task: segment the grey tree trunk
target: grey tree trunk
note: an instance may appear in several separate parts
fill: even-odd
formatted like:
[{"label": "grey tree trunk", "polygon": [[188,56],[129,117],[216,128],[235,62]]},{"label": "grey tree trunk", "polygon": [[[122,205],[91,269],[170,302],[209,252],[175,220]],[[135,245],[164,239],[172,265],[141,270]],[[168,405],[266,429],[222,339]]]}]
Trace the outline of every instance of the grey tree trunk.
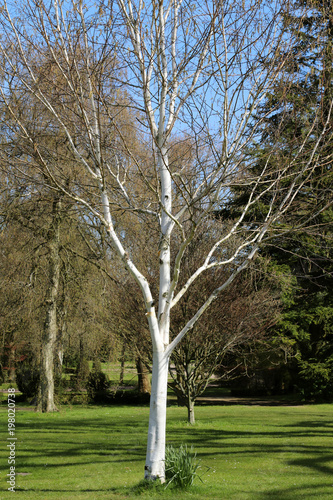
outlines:
[{"label": "grey tree trunk", "polygon": [[67,326],[66,321],[68,309],[66,301],[67,292],[65,287],[62,291],[62,297],[60,303],[57,308],[57,319],[58,329],[56,345],[55,364],[55,372],[57,377],[61,378],[63,369],[64,348],[63,341],[66,331]]},{"label": "grey tree trunk", "polygon": [[51,412],[57,410],[54,400],[54,358],[58,332],[57,317],[57,301],[59,288],[60,274],[60,259],[59,255],[60,243],[59,239],[60,227],[60,199],[53,200],[52,214],[53,218],[49,233],[48,248],[49,246],[49,287],[46,299],[46,315],[42,340],[40,375],[40,382],[37,407],[37,410],[44,412]]},{"label": "grey tree trunk", "polygon": [[8,382],[15,382],[15,344],[11,343],[8,350],[8,363],[7,378]]},{"label": "grey tree trunk", "polygon": [[124,341],[122,346],[121,359],[121,367],[120,371],[119,384],[122,385],[124,384],[124,380],[125,364],[125,358],[126,346],[126,342]]},{"label": "grey tree trunk", "polygon": [[142,361],[141,357],[136,358],[136,364],[138,379],[138,390],[139,394],[150,394],[151,390],[151,385],[149,377],[149,372],[146,367]]},{"label": "grey tree trunk", "polygon": [[194,401],[193,402],[189,396],[187,403],[188,417],[188,421],[191,425],[195,424],[195,420],[194,405],[195,404]]}]

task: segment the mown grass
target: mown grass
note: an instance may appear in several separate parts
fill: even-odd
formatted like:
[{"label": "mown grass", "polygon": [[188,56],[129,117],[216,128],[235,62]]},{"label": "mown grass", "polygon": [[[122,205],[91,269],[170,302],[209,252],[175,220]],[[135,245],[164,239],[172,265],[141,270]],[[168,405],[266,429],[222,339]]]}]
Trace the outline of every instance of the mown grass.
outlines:
[{"label": "mown grass", "polygon": [[[54,414],[39,414],[26,409],[18,410],[16,416],[16,471],[28,475],[18,475],[16,479],[17,498],[28,499],[74,499],[78,500],[142,498],[265,500],[271,499],[292,500],[314,498],[333,499],[333,440],[332,405],[314,405],[292,407],[240,406],[203,406],[196,409],[197,423],[192,427],[187,424],[184,408],[168,407],[167,442],[175,446],[185,443],[193,445],[201,462],[203,484],[199,481],[187,492],[177,492],[159,487],[150,490],[140,483],[143,474],[148,416],[148,407],[67,407]],[[1,470],[0,499],[12,498],[7,490],[8,456],[6,421],[6,408],[3,404],[0,409],[1,429]]]}]

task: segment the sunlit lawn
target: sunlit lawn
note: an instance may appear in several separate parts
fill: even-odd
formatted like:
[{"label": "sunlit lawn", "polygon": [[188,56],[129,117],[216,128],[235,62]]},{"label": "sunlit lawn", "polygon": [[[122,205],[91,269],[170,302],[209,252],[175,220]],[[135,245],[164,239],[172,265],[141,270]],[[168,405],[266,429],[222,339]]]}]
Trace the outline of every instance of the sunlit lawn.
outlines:
[{"label": "sunlit lawn", "polygon": [[[204,482],[197,481],[195,486],[186,493],[167,490],[140,492],[140,498],[219,499],[251,500],[278,499],[333,499],[333,438],[332,405],[309,405],[292,407],[229,406],[203,406],[196,409],[197,424],[193,427],[186,424],[186,409],[173,406],[168,408],[168,420],[167,441],[175,445],[182,443],[193,444],[201,461]],[[18,410],[16,416],[16,471],[20,473],[16,479],[17,498],[52,499],[110,499],[133,498],[139,493],[134,489],[143,476],[148,414],[148,407],[76,407],[63,407],[58,414],[38,414],[32,411]],[[7,491],[8,456],[6,424],[7,420],[6,407],[2,405],[0,409],[2,447],[0,456],[2,465],[0,498],[11,498],[12,493]]]}]

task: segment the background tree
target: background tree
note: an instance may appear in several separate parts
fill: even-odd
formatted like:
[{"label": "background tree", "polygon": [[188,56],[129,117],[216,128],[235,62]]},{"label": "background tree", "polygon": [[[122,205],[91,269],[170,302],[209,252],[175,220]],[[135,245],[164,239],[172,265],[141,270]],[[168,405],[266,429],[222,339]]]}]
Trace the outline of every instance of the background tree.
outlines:
[{"label": "background tree", "polygon": [[1,270],[0,286],[1,328],[1,374],[4,379],[13,381],[15,377],[15,364],[33,353],[33,345],[39,325],[33,312],[41,297],[34,287],[34,279],[36,275],[33,271],[36,265],[36,256],[32,250],[29,254],[26,250],[32,236],[17,223],[8,219],[7,207],[11,203],[3,189],[1,195],[1,211],[0,220],[1,230],[0,234]]},{"label": "background tree", "polygon": [[[208,310],[202,316],[194,326],[192,334],[176,347],[171,356],[170,374],[173,380],[171,385],[178,397],[179,401],[187,407],[189,423],[194,423],[194,406],[196,398],[202,394],[213,377],[220,373],[219,379],[230,380],[239,367],[241,358],[243,367],[249,344],[253,353],[256,349],[256,345],[262,346],[266,338],[269,328],[277,322],[279,316],[281,285],[279,277],[267,273],[269,265],[257,258],[250,268],[230,285],[227,290],[221,293]],[[173,311],[171,333],[180,331],[198,308],[203,296],[207,298],[222,280],[226,279],[220,274],[230,272],[227,268],[218,269],[198,278],[190,293]],[[185,282],[196,267],[196,263],[202,259],[211,243],[209,242],[210,234],[205,233],[193,241],[184,260],[183,267]]]},{"label": "background tree", "polygon": [[[260,115],[265,117],[258,140],[251,148],[250,155],[258,160],[252,170],[254,174],[262,169],[263,164],[275,165],[290,161],[297,162],[297,155],[302,144],[302,156],[308,163],[310,171],[316,164],[317,173],[315,177],[304,175],[304,185],[292,220],[282,221],[285,229],[289,228],[283,238],[272,239],[264,251],[288,273],[297,277],[298,288],[292,300],[288,300],[277,332],[286,342],[294,346],[290,363],[290,368],[296,379],[295,383],[306,397],[332,397],[332,352],[331,348],[332,318],[331,288],[332,284],[332,217],[331,201],[332,195],[332,118],[331,114],[332,98],[333,53],[332,48],[333,22],[331,2],[297,2],[290,13],[283,18],[291,37],[295,35],[295,54],[285,69],[293,78],[293,85],[286,91],[283,79],[278,79],[259,111]],[[260,203],[256,204],[251,215],[252,220],[263,220],[269,209],[269,197],[263,196]],[[232,205],[243,206],[248,199],[249,192],[243,192]],[[299,26],[299,11],[301,5],[306,10]],[[311,152],[314,144],[318,144],[316,155],[312,156]],[[277,151],[268,158],[275,142]],[[276,111],[272,114],[266,114],[276,104]],[[319,111],[320,119],[314,122]]]},{"label": "background tree", "polygon": [[[84,345],[85,360],[99,356],[104,348],[104,356],[110,354],[116,343],[111,331],[109,314],[105,315],[103,304],[110,301],[110,277],[105,275],[111,270],[112,263],[106,259],[104,252],[99,256],[100,245],[97,241],[98,228],[88,226],[86,217],[83,225],[70,204],[54,199],[53,192],[42,186],[31,192],[23,177],[21,183],[6,170],[7,165],[2,165],[3,185],[1,204],[1,239],[0,244],[3,260],[1,272],[2,302],[2,366],[10,369],[14,381],[15,370],[23,363],[25,376],[37,369],[41,374],[39,409],[46,412],[55,409],[54,392],[55,375],[60,382],[64,355],[66,362],[77,364],[80,357],[80,345]],[[43,374],[42,354],[48,356],[48,372]],[[51,332],[48,322],[50,315],[53,322]],[[54,265],[58,268],[54,277]]]},{"label": "background tree", "polygon": [[[41,366],[46,370],[50,362],[48,354],[52,353],[52,359],[51,364],[53,364],[53,350],[49,348],[57,334],[57,326],[54,321],[54,315],[56,307],[56,298],[59,281],[60,266],[59,261],[58,225],[59,221],[58,217],[53,218],[54,210],[58,210],[56,205],[46,192],[42,193],[37,190],[30,196],[29,186],[21,182],[16,183],[7,175],[2,199],[7,201],[3,206],[3,230],[4,238],[2,242],[6,246],[5,238],[12,232],[18,236],[22,235],[17,246],[20,258],[17,264],[16,273],[21,266],[20,278],[21,280],[19,289],[14,281],[13,286],[7,286],[6,294],[10,302],[21,288],[20,304],[16,305],[16,322],[15,329],[12,333],[12,342],[16,347],[20,345],[25,347],[25,357],[33,357],[38,364],[40,357],[33,354],[40,343],[39,331],[44,331],[44,348]],[[40,397],[45,398],[43,405],[51,410],[54,409],[53,395],[53,370],[45,376],[41,375],[40,379],[43,386]],[[32,325],[24,331],[20,326],[20,322],[26,321],[26,304],[29,309],[29,321]],[[42,276],[43,270],[47,272],[47,267],[50,268],[50,281]],[[4,284],[10,278],[10,274],[4,265],[5,275]],[[51,235],[50,228],[54,223],[57,227]],[[4,253],[7,262],[10,261],[9,255]],[[4,322],[4,332],[9,324]],[[44,320],[40,322],[44,312]],[[34,307],[38,314],[33,311]],[[5,305],[4,310],[8,309]],[[33,302],[29,300],[30,296]]]},{"label": "background tree", "polygon": [[[333,354],[332,347],[332,303],[330,291],[332,287],[332,229],[333,215],[331,207],[327,206],[316,218],[317,227],[310,236],[303,233],[297,242],[290,238],[283,246],[289,253],[285,259],[298,280],[299,289],[293,305],[286,310],[281,327],[282,331],[295,341],[298,377],[297,383],[306,398],[318,397],[332,399],[333,393],[332,382]],[[332,121],[330,110],[332,100],[333,54],[332,47],[333,25],[332,2],[303,2],[308,10],[298,37],[298,44],[304,44],[307,50],[303,58],[294,59],[294,73],[300,84],[300,90],[287,98],[288,105],[292,112],[289,126],[293,133],[293,142],[297,141],[300,135],[305,133],[317,106],[321,109],[322,122],[318,125],[317,137],[323,128],[323,123],[328,120],[330,133],[332,129]],[[306,194],[310,195],[312,204],[318,205],[318,196],[329,199],[332,193],[333,179],[331,169],[332,161],[331,134],[327,133],[320,150],[320,171],[315,188],[310,184]],[[281,251],[275,251],[277,259],[281,258]],[[295,18],[291,17],[291,26],[295,25]],[[299,254],[298,260],[292,255]]]}]

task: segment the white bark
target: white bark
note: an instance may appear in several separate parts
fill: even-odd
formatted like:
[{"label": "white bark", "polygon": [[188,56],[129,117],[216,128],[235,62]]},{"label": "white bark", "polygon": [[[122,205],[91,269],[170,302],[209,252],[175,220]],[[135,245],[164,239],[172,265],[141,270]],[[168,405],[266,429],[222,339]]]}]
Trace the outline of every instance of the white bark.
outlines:
[{"label": "white bark", "polygon": [[150,408],[146,459],[145,470],[145,478],[153,480],[159,478],[163,483],[165,479],[165,451],[166,429],[166,411],[167,393],[168,365],[169,359],[163,350],[159,351],[154,349],[153,354],[152,387],[151,386]]},{"label": "white bark", "polygon": [[159,306],[158,315],[160,330],[160,334],[164,344],[168,346],[169,340],[169,315],[167,311],[167,301],[169,293],[171,277],[171,262],[170,241],[172,222],[168,214],[170,214],[172,209],[172,193],[171,176],[169,171],[167,151],[163,144],[161,150],[158,154],[158,167],[160,175],[162,208],[161,221],[161,238],[159,252],[160,278],[159,295]]}]

